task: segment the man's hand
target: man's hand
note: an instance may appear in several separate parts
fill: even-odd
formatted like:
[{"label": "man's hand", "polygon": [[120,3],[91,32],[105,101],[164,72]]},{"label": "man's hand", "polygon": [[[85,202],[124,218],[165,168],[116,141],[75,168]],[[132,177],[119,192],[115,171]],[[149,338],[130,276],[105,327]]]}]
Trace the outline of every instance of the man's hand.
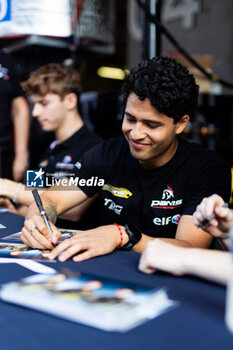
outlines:
[{"label": "man's hand", "polygon": [[67,239],[61,243],[50,253],[49,258],[54,259],[58,256],[60,261],[65,261],[73,256],[73,261],[81,261],[89,259],[96,256],[103,255],[110,253],[117,248],[120,242],[119,233],[114,225],[108,225],[106,226],[101,226],[97,228],[81,232],[77,234],[71,238]]},{"label": "man's hand", "polygon": [[204,198],[201,203],[197,207],[195,212],[193,215],[193,220],[194,224],[198,226],[204,219],[210,217],[213,213],[217,216],[209,222],[209,224],[203,229],[215,237],[221,237],[223,234],[228,232],[231,226],[233,226],[233,215],[230,209],[223,207],[224,202],[222,198],[215,194],[207,198]]},{"label": "man's hand", "polygon": [[53,231],[52,236],[48,228],[41,217],[41,216],[37,215],[33,215],[30,219],[24,221],[24,226],[22,230],[21,239],[22,239],[24,243],[33,248],[46,249],[52,249],[55,247],[52,245],[57,243],[61,236],[61,234],[59,230],[50,222],[51,227]]},{"label": "man's hand", "polygon": [[151,274],[157,271],[155,270],[160,270],[171,273],[177,275],[183,275],[185,272],[185,266],[186,256],[188,256],[190,249],[181,247],[175,246],[164,241],[159,239],[155,239],[152,241],[148,242],[146,248],[141,256],[139,264],[139,270],[145,273]]}]

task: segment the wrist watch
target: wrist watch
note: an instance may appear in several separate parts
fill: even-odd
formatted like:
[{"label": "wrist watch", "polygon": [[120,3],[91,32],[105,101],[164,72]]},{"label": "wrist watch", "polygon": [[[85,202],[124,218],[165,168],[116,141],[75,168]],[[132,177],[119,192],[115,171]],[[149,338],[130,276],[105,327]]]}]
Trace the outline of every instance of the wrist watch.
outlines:
[{"label": "wrist watch", "polygon": [[125,227],[126,234],[128,235],[129,239],[129,240],[126,244],[121,247],[122,250],[129,250],[133,248],[133,246],[139,242],[142,236],[142,234],[138,228],[133,224],[126,224]]}]

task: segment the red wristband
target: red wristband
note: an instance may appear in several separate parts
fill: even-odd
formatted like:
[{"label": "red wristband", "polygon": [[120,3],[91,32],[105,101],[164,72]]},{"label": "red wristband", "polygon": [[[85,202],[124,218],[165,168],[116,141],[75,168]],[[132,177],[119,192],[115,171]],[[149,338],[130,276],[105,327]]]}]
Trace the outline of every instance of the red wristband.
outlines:
[{"label": "red wristband", "polygon": [[115,227],[116,225],[120,233],[120,242],[118,246],[117,247],[118,249],[122,246],[123,242],[123,234],[119,225],[120,224],[114,223]]}]

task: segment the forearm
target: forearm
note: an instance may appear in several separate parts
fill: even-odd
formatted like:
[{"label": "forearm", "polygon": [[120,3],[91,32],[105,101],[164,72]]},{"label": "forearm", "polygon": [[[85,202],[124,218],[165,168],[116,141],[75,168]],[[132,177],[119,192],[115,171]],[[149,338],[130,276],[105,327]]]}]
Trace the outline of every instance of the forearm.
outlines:
[{"label": "forearm", "polygon": [[[41,199],[46,212],[52,222],[55,223],[58,215],[60,215],[70,209],[80,204],[85,201],[87,197],[85,193],[75,187],[69,190],[68,190],[61,185],[57,186],[54,186],[43,192]],[[34,215],[38,214],[38,210],[34,202],[30,207],[26,217],[29,218]]]},{"label": "forearm", "polygon": [[28,153],[29,126],[30,124],[28,107],[26,102],[24,98],[22,97],[17,97],[13,102],[12,111],[14,127],[14,131],[15,135],[14,134],[15,154],[17,156],[22,156],[22,154],[27,155]]},{"label": "forearm", "polygon": [[[141,239],[138,244],[136,244],[133,248],[134,251],[141,253],[144,251],[148,242],[153,240],[157,238],[153,237],[147,236],[143,234]],[[187,248],[191,248],[192,246],[189,242],[182,240],[176,239],[162,238],[158,238],[161,240],[173,245]]]},{"label": "forearm", "polygon": [[[148,242],[153,240],[157,238],[149,236],[142,234],[142,236],[140,240],[137,244],[136,243],[132,249],[132,250],[138,252],[138,253],[142,253],[145,249]],[[192,245],[188,242],[184,240],[176,239],[163,238],[159,238],[159,239],[171,244],[177,246],[188,248],[192,247]],[[122,245],[125,245],[128,241],[128,236],[125,230],[124,226],[120,226],[122,234],[123,242],[122,240]]]},{"label": "forearm", "polygon": [[61,215],[59,215],[60,218],[77,222],[81,219],[88,209],[93,203],[97,197],[96,194],[95,196],[91,198],[87,198],[84,202],[65,212]]},{"label": "forearm", "polygon": [[[0,179],[1,187],[1,196],[7,197],[8,198],[14,202],[28,206],[29,206],[33,200],[33,196],[31,191],[30,189],[26,189],[26,187],[24,184],[14,181],[7,179]],[[39,191],[40,195],[44,191]]]},{"label": "forearm", "polygon": [[[53,202],[43,197],[42,202],[44,208],[46,212],[48,218],[51,222],[55,224],[57,219],[57,213],[56,208]],[[32,216],[40,214],[37,206],[36,203],[33,202],[29,207],[26,214],[26,219],[30,219]]]},{"label": "forearm", "polygon": [[232,263],[231,258],[231,254],[227,252],[217,251],[212,250],[194,249],[189,249],[188,254],[184,262],[184,273],[193,275],[207,279],[214,282],[220,283],[225,285],[229,279],[231,272],[231,265]]}]

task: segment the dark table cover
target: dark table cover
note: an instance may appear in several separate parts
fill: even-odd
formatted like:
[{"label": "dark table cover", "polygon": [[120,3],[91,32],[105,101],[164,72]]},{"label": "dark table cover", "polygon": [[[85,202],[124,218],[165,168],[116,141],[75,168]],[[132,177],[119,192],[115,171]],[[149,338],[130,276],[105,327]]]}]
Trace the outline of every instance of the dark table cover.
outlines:
[{"label": "dark table cover", "polygon": [[[180,302],[179,306],[152,320],[126,333],[105,332],[97,329],[61,319],[35,311],[0,301],[0,349],[5,350],[27,349],[40,350],[49,350],[53,349],[62,350],[66,349],[85,350],[132,350],[212,350],[216,349],[233,350],[233,335],[227,329],[224,323],[225,301],[225,288],[194,277],[175,277],[161,273],[150,275],[145,275],[139,272],[137,268],[140,255],[134,252],[117,251],[106,256],[94,258],[88,261],[76,263],[70,261],[63,263],[44,263],[58,270],[64,267],[83,272],[92,273],[102,276],[132,282],[152,287],[158,287],[163,286],[167,287],[169,297]],[[32,272],[16,264],[0,264],[0,283],[16,280],[33,274]],[[10,229],[15,228],[13,221],[22,226],[23,218],[11,216]],[[0,213],[0,224],[2,217],[3,213]]]}]

